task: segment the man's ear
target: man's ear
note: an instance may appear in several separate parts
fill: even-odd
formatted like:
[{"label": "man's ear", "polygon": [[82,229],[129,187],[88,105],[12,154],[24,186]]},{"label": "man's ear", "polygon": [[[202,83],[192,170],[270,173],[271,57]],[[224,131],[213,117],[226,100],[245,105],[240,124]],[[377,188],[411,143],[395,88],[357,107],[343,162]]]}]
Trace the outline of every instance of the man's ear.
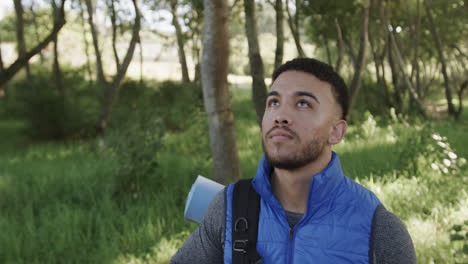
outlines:
[{"label": "man's ear", "polygon": [[338,144],[343,138],[346,132],[347,126],[347,122],[344,120],[338,120],[336,121],[335,121],[331,129],[328,140],[328,143],[332,145],[334,144]]}]

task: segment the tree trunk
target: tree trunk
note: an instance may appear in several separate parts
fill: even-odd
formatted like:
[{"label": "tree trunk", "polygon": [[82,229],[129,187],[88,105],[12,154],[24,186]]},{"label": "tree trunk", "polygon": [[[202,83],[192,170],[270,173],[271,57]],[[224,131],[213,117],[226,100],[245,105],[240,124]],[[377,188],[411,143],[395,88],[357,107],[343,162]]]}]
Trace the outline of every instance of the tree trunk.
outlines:
[{"label": "tree trunk", "polygon": [[5,69],[4,70],[4,66],[2,54],[1,43],[2,45],[2,40],[0,37],[0,77]]},{"label": "tree trunk", "polygon": [[127,52],[121,65],[120,66],[118,71],[110,83],[107,82],[104,75],[100,52],[98,46],[98,37],[93,18],[93,9],[91,4],[91,0],[86,0],[89,16],[89,22],[91,29],[97,62],[98,79],[104,94],[103,101],[101,107],[100,115],[97,127],[97,132],[103,134],[107,126],[108,120],[109,120],[113,104],[118,96],[120,85],[125,75],[133,56],[136,45],[140,39],[139,40],[140,20],[140,13],[138,7],[137,0],[133,0],[133,4],[135,13],[135,19],[130,42]]},{"label": "tree trunk", "polygon": [[338,74],[339,72],[341,67],[342,59],[342,50],[343,44],[342,33],[340,25],[337,18],[335,18],[335,23],[337,30],[337,53],[338,55],[337,60],[335,64],[335,70]]},{"label": "tree trunk", "polygon": [[[300,57],[306,57],[306,55],[303,49],[300,41],[300,37],[299,28],[296,27],[296,25],[295,21],[298,19],[294,20],[291,14],[289,9],[288,0],[286,0],[286,9],[288,17],[288,24],[295,43],[299,58]],[[296,10],[296,16],[298,15]],[[297,11],[297,7],[296,5],[296,9]]]},{"label": "tree trunk", "polygon": [[384,89],[384,93],[386,105],[391,108],[391,103],[389,95],[389,92],[384,79],[384,72],[383,74],[384,69],[383,65],[380,61],[382,60],[379,57],[377,48],[372,36],[370,35],[367,37],[369,38],[370,50],[371,50],[375,68],[377,82],[377,86]]},{"label": "tree trunk", "polygon": [[[34,25],[34,32],[36,39],[38,43],[40,42],[39,27],[37,21],[37,15],[35,11],[34,5],[34,1],[31,1],[31,5],[30,10],[32,14],[32,21]],[[40,59],[41,64],[44,64],[45,59],[43,54],[41,50],[39,53]]]},{"label": "tree trunk", "polygon": [[202,69],[202,82],[204,103],[209,125],[210,143],[213,160],[214,178],[217,182],[223,183],[227,183],[233,179],[238,181],[241,177],[241,171],[236,141],[234,122],[227,80],[228,69],[229,49],[228,30],[227,21],[228,11],[225,0],[204,0],[204,29],[203,38]]},{"label": "tree trunk", "polygon": [[[389,35],[389,43],[396,57],[397,63],[403,78],[416,104],[418,110],[423,117],[428,121],[429,117],[425,110],[423,105],[415,90],[414,89],[412,84],[408,76],[405,71],[406,68],[397,45],[392,31],[388,27],[390,23],[384,14],[384,6],[382,5],[380,10],[380,14],[383,22],[383,28]],[[391,56],[390,47],[389,49],[389,57]]]},{"label": "tree trunk", "polygon": [[392,43],[390,40],[389,32],[388,34],[388,44],[387,42],[388,47],[387,49],[388,55],[388,62],[390,67],[392,79],[392,83],[393,85],[394,91],[395,109],[397,113],[401,113],[402,112],[402,108],[401,89],[400,91],[398,72],[396,67],[395,64],[392,49]]},{"label": "tree trunk", "polygon": [[261,124],[265,108],[266,97],[267,93],[266,86],[264,80],[264,68],[262,59],[259,48],[255,12],[255,4],[254,0],[244,0],[245,18],[245,26],[249,50],[248,48],[250,67],[250,71],[252,78],[252,87],[253,99],[257,117],[257,122]]},{"label": "tree trunk", "polygon": [[185,83],[189,83],[190,81],[186,59],[184,48],[184,37],[178,20],[177,9],[177,0],[172,0],[170,1],[172,17],[172,22],[175,29],[178,47],[179,62],[180,62],[182,74],[182,81]]},{"label": "tree trunk", "polygon": [[[59,94],[63,96],[63,81],[62,74],[60,68],[59,62],[58,47],[58,35],[55,35],[53,42],[54,42],[54,46],[53,48],[54,52],[53,73],[56,84]],[[56,5],[55,0],[52,0],[53,13],[54,17],[58,16],[58,9]]]},{"label": "tree trunk", "polygon": [[284,41],[283,12],[283,0],[276,0],[275,6],[276,18],[276,48],[274,66],[274,70],[275,70],[281,65],[283,61],[284,49]]},{"label": "tree trunk", "polygon": [[348,37],[344,34],[342,35],[343,43],[344,43],[346,47],[346,51],[348,52],[349,57],[351,60],[353,65],[356,65],[358,63],[357,60],[356,55],[354,51],[354,48],[351,42]]},{"label": "tree trunk", "polygon": [[46,38],[23,56],[18,57],[7,69],[0,73],[0,88],[13,77],[21,68],[27,64],[31,57],[32,57],[38,53],[48,45],[55,37],[61,29],[65,23],[64,4],[66,0],[61,0],[61,6],[59,12],[58,19],[54,20],[54,25],[52,30]]},{"label": "tree trunk", "polygon": [[140,84],[143,84],[143,64],[144,60],[143,55],[142,45],[141,38],[138,43],[139,47],[139,51],[140,67]]},{"label": "tree trunk", "polygon": [[352,111],[356,101],[357,96],[361,86],[362,74],[364,70],[368,37],[368,27],[369,9],[369,5],[365,3],[362,9],[361,19],[360,36],[360,43],[358,55],[356,59],[356,64],[354,64],[354,73],[353,78],[350,85],[350,101],[347,119],[350,120]]},{"label": "tree trunk", "polygon": [[434,39],[435,45],[436,43],[436,48],[441,66],[441,70],[443,75],[444,81],[445,92],[448,108],[449,115],[456,117],[457,114],[454,106],[452,100],[452,93],[447,72],[447,67],[442,48],[442,44],[439,36],[436,30],[435,23],[433,19],[431,11],[427,0],[424,0],[424,4],[429,22],[430,28],[431,33]]},{"label": "tree trunk", "polygon": [[92,82],[93,77],[91,76],[93,75],[92,70],[90,59],[89,48],[89,43],[87,39],[86,29],[85,24],[85,16],[84,11],[85,13],[83,6],[81,2],[78,3],[78,4],[80,8],[80,19],[82,30],[83,35],[84,49],[86,57],[86,67],[88,74],[89,81]]},{"label": "tree trunk", "polygon": [[331,55],[329,46],[327,37],[324,34],[323,36],[323,45],[325,46],[326,50],[327,57],[327,61],[330,66],[332,66]]},{"label": "tree trunk", "polygon": [[[384,93],[385,104],[389,109],[393,106],[390,97],[390,92],[389,92],[385,77],[385,66],[383,61],[385,57],[388,38],[386,32],[382,32],[382,28],[376,28],[373,30],[370,23],[368,27],[368,38],[373,59],[376,73],[377,84],[379,89],[383,89]],[[370,5],[370,10],[379,10],[380,8],[381,1],[376,2],[375,0],[371,0]],[[383,48],[380,43],[383,38]]]},{"label": "tree trunk", "polygon": [[96,58],[96,69],[97,79],[101,88],[106,91],[106,86],[108,85],[105,79],[102,62],[102,59],[101,54],[99,49],[98,38],[98,33],[96,27],[94,23],[94,14],[93,10],[94,10],[91,0],[85,0],[87,8],[88,14],[88,21],[89,23],[92,36],[94,49]]},{"label": "tree trunk", "polygon": [[[22,5],[21,0],[14,0],[14,4],[16,15],[16,33],[17,41],[18,57],[22,57],[25,56],[26,52],[26,46],[24,36],[24,17],[23,19],[24,10]],[[29,61],[27,61],[25,65],[28,80],[30,78],[31,74],[30,72]]]},{"label": "tree trunk", "polygon": [[110,16],[112,32],[112,48],[116,66],[116,72],[119,72],[120,64],[120,60],[118,54],[117,47],[116,49],[117,35],[117,18],[115,8],[114,0],[110,0],[108,4],[108,6],[110,10]]}]

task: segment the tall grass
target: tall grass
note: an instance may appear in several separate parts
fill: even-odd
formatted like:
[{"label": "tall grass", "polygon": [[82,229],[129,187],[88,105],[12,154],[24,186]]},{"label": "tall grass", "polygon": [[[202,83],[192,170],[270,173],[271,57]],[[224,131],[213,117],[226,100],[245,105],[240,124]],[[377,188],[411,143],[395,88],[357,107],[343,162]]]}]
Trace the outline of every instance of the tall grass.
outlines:
[{"label": "tall grass", "polygon": [[[19,133],[25,124],[19,121],[0,121],[0,231],[0,263],[166,263],[197,225],[184,222],[183,215],[186,194],[198,174],[211,177],[212,173],[206,118],[200,105],[188,111],[184,110],[169,112],[175,118],[161,140],[162,144],[157,157],[158,165],[152,178],[148,180],[147,187],[127,196],[115,196],[115,189],[121,164],[115,156],[100,147],[100,142],[107,144],[108,138],[65,142],[31,143]],[[336,147],[346,174],[374,191],[389,210],[397,214],[407,226],[415,244],[419,263],[446,263],[467,262],[467,253],[463,254],[464,241],[454,240],[454,232],[466,236],[464,221],[468,220],[468,172],[466,162],[468,155],[466,139],[467,121],[458,122],[442,121],[427,125],[418,122],[378,120],[367,113],[363,124],[350,127],[344,142]],[[232,96],[239,151],[244,178],[253,177],[261,154],[260,132],[253,109],[249,90],[234,90]],[[159,112],[158,116],[164,118],[164,112]],[[449,167],[443,159],[450,161]]]}]

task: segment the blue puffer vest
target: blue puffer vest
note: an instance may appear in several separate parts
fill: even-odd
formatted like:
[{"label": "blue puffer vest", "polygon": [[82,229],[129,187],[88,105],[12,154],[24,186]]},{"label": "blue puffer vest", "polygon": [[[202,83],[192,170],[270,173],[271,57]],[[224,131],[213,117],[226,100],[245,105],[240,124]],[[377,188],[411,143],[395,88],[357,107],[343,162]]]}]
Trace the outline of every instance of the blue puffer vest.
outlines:
[{"label": "blue puffer vest", "polygon": [[[280,264],[329,263],[369,263],[369,245],[372,221],[374,212],[380,201],[373,193],[344,175],[337,154],[333,152],[331,161],[326,169],[313,176],[310,186],[306,212],[300,221],[291,229],[287,221],[286,214],[279,202],[272,193],[269,179],[272,169],[266,160],[265,156],[261,159],[256,176],[252,182],[256,191],[260,194],[261,198],[258,233],[257,250],[262,257],[265,264],[276,263]],[[231,239],[232,205],[232,198],[234,183],[228,186],[226,197],[226,228],[224,248],[224,263],[232,263],[232,243]]]}]

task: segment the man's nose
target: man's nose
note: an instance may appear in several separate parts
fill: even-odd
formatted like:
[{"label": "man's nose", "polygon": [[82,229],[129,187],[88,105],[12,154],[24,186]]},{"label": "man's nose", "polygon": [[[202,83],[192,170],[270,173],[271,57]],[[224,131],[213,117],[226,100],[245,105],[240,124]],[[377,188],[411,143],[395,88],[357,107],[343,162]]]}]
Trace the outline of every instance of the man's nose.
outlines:
[{"label": "man's nose", "polygon": [[282,111],[281,111],[276,115],[275,120],[275,125],[286,126],[290,126],[292,123],[292,119],[287,114]]}]

